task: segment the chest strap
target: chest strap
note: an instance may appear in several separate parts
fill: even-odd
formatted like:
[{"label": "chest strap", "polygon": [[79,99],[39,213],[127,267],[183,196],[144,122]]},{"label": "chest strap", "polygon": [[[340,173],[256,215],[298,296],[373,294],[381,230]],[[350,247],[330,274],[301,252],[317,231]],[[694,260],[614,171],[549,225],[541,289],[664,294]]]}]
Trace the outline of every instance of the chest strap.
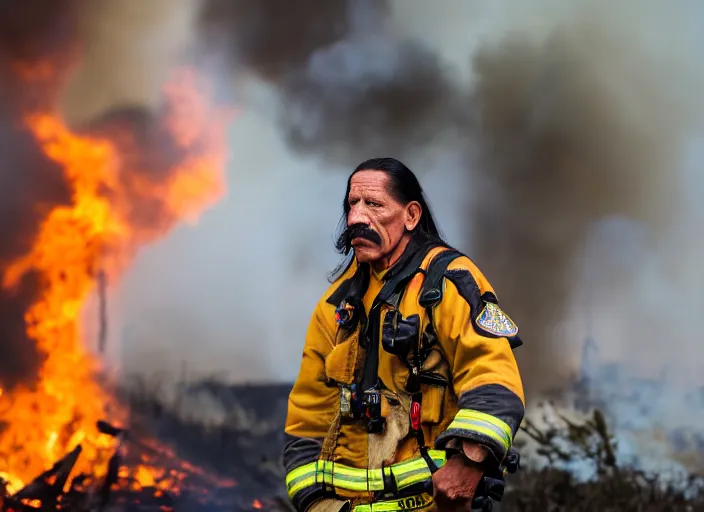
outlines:
[{"label": "chest strap", "polygon": [[374,300],[370,309],[366,335],[368,340],[366,355],[361,380],[361,390],[371,389],[377,385],[378,377],[378,361],[380,320],[382,304],[393,304],[399,302],[404,288],[420,269],[421,265],[427,254],[427,250],[419,250],[405,265],[386,282]]}]

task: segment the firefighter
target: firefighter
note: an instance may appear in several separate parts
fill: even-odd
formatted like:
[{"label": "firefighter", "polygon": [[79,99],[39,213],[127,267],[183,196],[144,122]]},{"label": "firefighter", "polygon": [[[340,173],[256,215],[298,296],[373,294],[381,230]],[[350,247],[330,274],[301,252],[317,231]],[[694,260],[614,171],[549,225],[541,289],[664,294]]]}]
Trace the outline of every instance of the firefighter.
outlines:
[{"label": "firefighter", "polygon": [[284,455],[287,491],[295,510],[311,512],[421,510],[425,511],[470,510],[487,475],[501,474],[524,413],[525,402],[522,383],[513,350],[521,344],[517,326],[500,307],[493,288],[474,263],[442,240],[417,178],[403,163],[391,158],[378,158],[361,163],[349,177],[343,205],[344,213],[336,248],[346,257],[333,274],[331,284],[314,309],[306,335],[300,370],[289,397]]}]

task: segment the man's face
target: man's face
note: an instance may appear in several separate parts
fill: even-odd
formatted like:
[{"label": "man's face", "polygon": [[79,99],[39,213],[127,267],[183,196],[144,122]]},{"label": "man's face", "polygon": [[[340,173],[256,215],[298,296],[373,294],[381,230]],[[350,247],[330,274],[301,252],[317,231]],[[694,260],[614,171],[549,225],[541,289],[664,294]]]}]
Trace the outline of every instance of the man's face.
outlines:
[{"label": "man's face", "polygon": [[407,230],[413,229],[417,223],[420,216],[419,205],[414,202],[404,205],[395,200],[388,190],[388,176],[382,171],[366,170],[355,173],[351,180],[348,201],[350,209],[347,219],[348,226],[359,224],[365,224],[379,236],[381,243],[377,244],[365,238],[353,238],[350,243],[354,249],[357,260],[361,263],[375,263],[391,257],[396,251],[401,241],[407,234]]}]

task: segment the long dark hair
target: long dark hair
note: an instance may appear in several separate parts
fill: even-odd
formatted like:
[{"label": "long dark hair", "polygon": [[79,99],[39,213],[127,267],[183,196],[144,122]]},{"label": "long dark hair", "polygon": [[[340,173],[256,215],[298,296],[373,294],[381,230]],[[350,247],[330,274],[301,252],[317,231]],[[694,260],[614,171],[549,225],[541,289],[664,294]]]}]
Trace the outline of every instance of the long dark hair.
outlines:
[{"label": "long dark hair", "polygon": [[[350,209],[348,198],[350,191],[352,177],[358,172],[366,170],[372,170],[384,172],[388,177],[389,193],[395,200],[404,205],[414,201],[420,204],[422,211],[420,219],[412,234],[412,243],[422,245],[431,244],[449,247],[443,239],[438,229],[422,188],[414,173],[399,160],[389,157],[369,159],[358,165],[350,175],[347,182],[346,192],[343,201],[343,213],[338,225],[336,240],[338,240],[347,227],[347,220]],[[329,280],[333,282],[346,272],[351,266],[353,259],[353,253],[349,245],[342,245],[338,243],[335,250],[344,255],[343,259],[330,275]]]}]

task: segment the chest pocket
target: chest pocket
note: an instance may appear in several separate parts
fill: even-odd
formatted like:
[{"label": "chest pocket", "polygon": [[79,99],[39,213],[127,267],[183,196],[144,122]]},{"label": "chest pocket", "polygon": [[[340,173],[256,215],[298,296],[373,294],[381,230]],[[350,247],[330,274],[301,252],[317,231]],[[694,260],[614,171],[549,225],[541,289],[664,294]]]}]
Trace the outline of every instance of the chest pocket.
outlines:
[{"label": "chest pocket", "polygon": [[335,311],[335,317],[338,327],[336,334],[335,345],[332,350],[325,358],[325,371],[327,379],[338,384],[349,385],[354,383],[356,373],[359,368],[361,361],[360,353],[362,349],[360,345],[360,337],[366,326],[367,320],[363,305],[360,300],[353,296],[349,296],[342,301]]},{"label": "chest pocket", "polygon": [[360,350],[359,341],[359,332],[357,331],[348,336],[340,343],[335,345],[331,352],[325,357],[325,372],[327,379],[336,383],[347,385],[353,384]]}]

